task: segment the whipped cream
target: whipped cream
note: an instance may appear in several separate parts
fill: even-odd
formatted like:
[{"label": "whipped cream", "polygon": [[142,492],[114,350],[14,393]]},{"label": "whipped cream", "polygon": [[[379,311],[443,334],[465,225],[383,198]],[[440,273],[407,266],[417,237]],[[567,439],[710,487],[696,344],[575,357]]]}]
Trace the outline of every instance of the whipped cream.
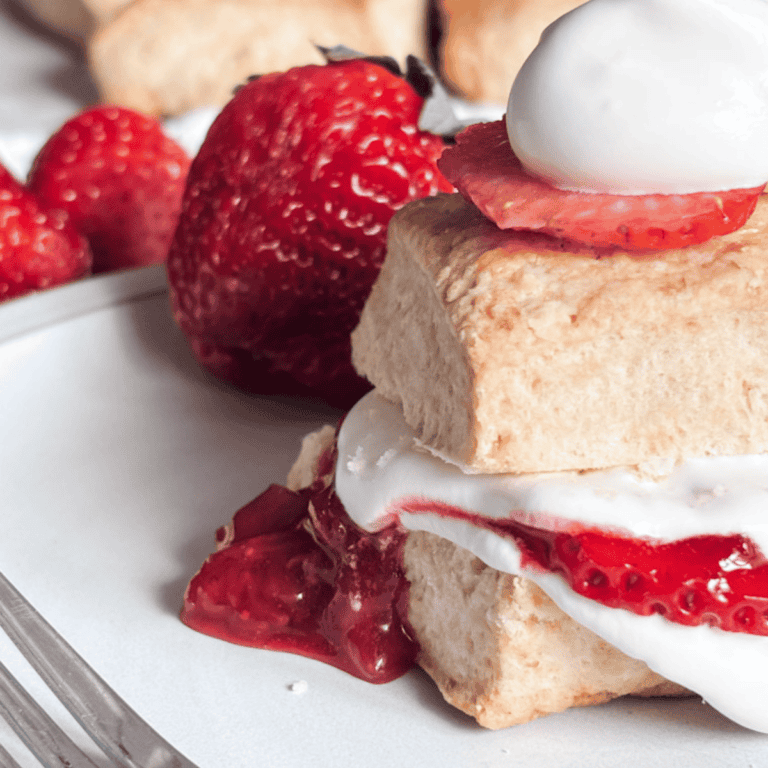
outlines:
[{"label": "whipped cream", "polygon": [[619,194],[684,193],[758,187],[768,180],[768,11],[766,0],[591,0],[552,23],[516,77],[508,102],[507,125],[510,143],[526,169],[561,189]]},{"label": "whipped cream", "polygon": [[426,512],[400,513],[399,503],[421,498],[457,507],[467,512],[495,519],[508,519],[555,530],[573,523],[598,526],[628,535],[670,541],[700,534],[743,534],[768,553],[768,457],[764,455],[691,459],[674,468],[670,474],[656,481],[643,479],[630,469],[618,468],[586,473],[552,473],[533,475],[472,475],[421,448],[398,407],[374,392],[365,396],[346,417],[339,432],[335,490],[351,518],[364,529],[377,531],[397,518],[406,529],[433,532],[466,549],[497,570],[525,576],[536,582],[564,612],[628,655],[640,659],[658,673],[702,695],[709,704],[745,727],[768,733],[768,716],[763,693],[768,685],[768,638],[724,631],[706,626],[690,627],[673,624],[658,616],[640,616],[625,610],[608,608],[574,593],[560,576],[525,569],[515,542],[469,522]]}]

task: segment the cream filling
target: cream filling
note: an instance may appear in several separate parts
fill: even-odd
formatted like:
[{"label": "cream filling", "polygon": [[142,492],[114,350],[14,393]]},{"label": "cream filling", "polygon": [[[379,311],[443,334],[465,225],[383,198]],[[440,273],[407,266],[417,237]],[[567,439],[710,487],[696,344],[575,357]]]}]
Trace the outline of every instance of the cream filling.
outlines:
[{"label": "cream filling", "polygon": [[426,512],[401,513],[398,505],[407,499],[412,510],[414,498],[428,499],[493,519],[509,519],[554,530],[573,523],[610,529],[622,534],[668,541],[704,534],[743,534],[768,554],[768,455],[691,459],[673,468],[670,474],[658,480],[647,480],[626,467],[600,471],[513,475],[469,474],[422,448],[398,407],[373,392],[365,396],[347,415],[339,432],[335,488],[350,517],[363,528],[375,532],[397,517],[406,529],[433,532],[468,550],[497,570],[525,576],[536,582],[564,612],[631,657],[643,660],[652,670],[700,694],[706,702],[745,727],[768,733],[768,716],[763,693],[768,687],[768,637],[729,632],[706,626],[684,627],[657,616],[643,617],[625,610],[608,608],[573,592],[561,577],[523,568],[519,551],[513,541],[468,522]]}]

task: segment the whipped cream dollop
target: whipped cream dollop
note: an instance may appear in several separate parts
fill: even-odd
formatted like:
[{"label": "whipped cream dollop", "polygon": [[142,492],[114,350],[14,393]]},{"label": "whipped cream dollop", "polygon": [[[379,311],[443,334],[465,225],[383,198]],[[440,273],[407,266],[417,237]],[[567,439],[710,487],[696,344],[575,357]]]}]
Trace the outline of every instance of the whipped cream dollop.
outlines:
[{"label": "whipped cream dollop", "polygon": [[768,180],[768,17],[767,0],[591,0],[552,23],[516,77],[508,102],[507,125],[511,146],[527,170],[561,189],[619,194],[676,194],[758,187]]},{"label": "whipped cream dollop", "polygon": [[[471,522],[433,513],[429,502],[421,513],[414,499],[439,502],[479,516],[510,520],[556,530],[573,523],[598,526],[622,534],[670,541],[700,534],[743,534],[768,553],[768,455],[690,459],[659,480],[646,480],[627,467],[584,473],[570,472],[521,475],[468,474],[421,447],[399,408],[374,392],[365,396],[346,416],[338,436],[336,491],[350,517],[362,528],[375,532],[396,519],[407,529],[433,532],[468,550],[496,570],[524,576],[536,582],[564,612],[631,657],[641,659],[654,671],[702,695],[708,703],[735,721],[751,729],[768,733],[768,711],[763,698],[768,685],[768,637],[725,631],[707,626],[686,627],[656,616],[639,616],[627,610],[610,608],[574,593],[561,576],[525,568],[515,542]],[[407,501],[409,512],[402,512],[398,506]]]}]

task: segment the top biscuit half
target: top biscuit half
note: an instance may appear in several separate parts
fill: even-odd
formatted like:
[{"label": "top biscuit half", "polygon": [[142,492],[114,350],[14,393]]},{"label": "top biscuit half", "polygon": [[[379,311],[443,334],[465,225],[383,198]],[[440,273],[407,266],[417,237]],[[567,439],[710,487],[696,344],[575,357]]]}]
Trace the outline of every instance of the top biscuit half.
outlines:
[{"label": "top biscuit half", "polygon": [[548,237],[500,230],[457,193],[420,200],[399,211],[390,224],[387,258],[353,336],[353,363],[386,397],[401,404],[407,421],[427,446],[471,471],[529,473],[674,463],[688,457],[768,451],[768,198],[763,197],[744,228],[694,247],[643,256],[568,249]]}]

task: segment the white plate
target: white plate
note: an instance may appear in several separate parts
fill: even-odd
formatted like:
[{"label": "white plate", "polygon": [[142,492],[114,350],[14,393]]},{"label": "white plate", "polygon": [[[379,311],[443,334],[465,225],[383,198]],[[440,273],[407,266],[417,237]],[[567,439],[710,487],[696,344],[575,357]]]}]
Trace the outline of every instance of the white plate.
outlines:
[{"label": "white plate", "polygon": [[[384,687],[366,684],[325,665],[291,655],[234,646],[190,631],[177,618],[184,586],[211,549],[214,529],[272,481],[282,481],[304,433],[338,416],[288,400],[248,397],[215,383],[198,369],[168,314],[163,271],[156,267],[96,278],[0,306],[0,502],[3,514],[0,568],[138,711],[202,768],[273,766],[438,766],[446,768],[474,766],[599,766],[700,768],[767,764],[768,739],[729,723],[699,700],[651,702],[627,700],[559,715],[500,732],[487,732],[444,704],[429,680],[418,671]],[[3,637],[0,654],[27,683],[43,690]],[[25,767],[34,765],[10,732],[0,728],[0,739]],[[303,694],[291,690],[297,681],[307,682]]]},{"label": "white plate", "polygon": [[[185,584],[212,548],[214,529],[270,482],[283,480],[304,433],[337,416],[285,400],[249,398],[214,383],[199,371],[168,315],[161,268],[100,277],[0,306],[0,567],[127,700],[202,768],[290,767],[337,768],[520,766],[527,768],[669,768],[756,768],[768,764],[768,739],[733,725],[696,700],[677,702],[622,701],[552,717],[501,732],[487,732],[445,705],[429,680],[417,671],[387,686],[370,686],[324,665],[294,656],[237,647],[191,632],[177,618]],[[0,139],[0,155],[21,177],[35,148],[57,126],[94,97],[81,56],[73,49],[20,23],[7,0],[0,0]],[[41,699],[50,697],[4,637],[0,637],[0,656]],[[0,740],[24,766],[37,766],[6,727],[0,724]],[[303,695],[290,690],[298,680],[307,683]]]}]

